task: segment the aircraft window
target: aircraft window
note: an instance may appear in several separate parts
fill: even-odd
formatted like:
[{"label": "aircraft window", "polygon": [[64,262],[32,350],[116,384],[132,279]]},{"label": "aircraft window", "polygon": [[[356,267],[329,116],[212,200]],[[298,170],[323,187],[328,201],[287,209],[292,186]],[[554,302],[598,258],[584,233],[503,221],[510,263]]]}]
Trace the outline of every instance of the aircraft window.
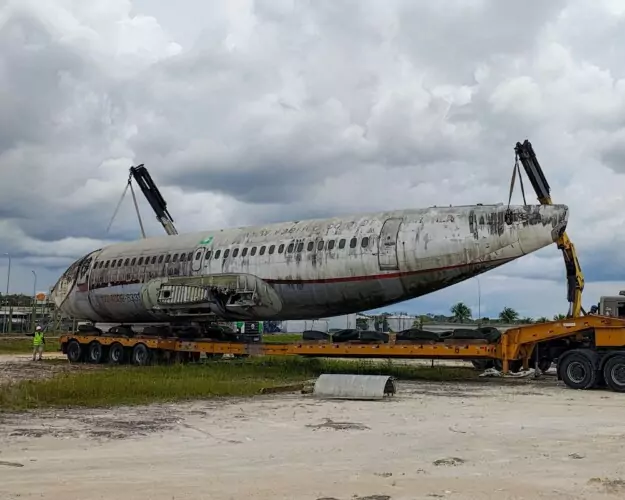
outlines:
[{"label": "aircraft window", "polygon": [[182,253],[181,255],[180,253],[180,262],[185,262],[186,260],[186,253]]},{"label": "aircraft window", "polygon": [[302,252],[304,247],[304,243],[303,242],[299,242],[297,248],[297,252]]},{"label": "aircraft window", "polygon": [[157,257],[156,256],[152,256],[151,261],[151,263],[153,266],[156,262]]},{"label": "aircraft window", "polygon": [[108,259],[105,264],[105,268],[108,268],[110,263],[110,262]]},{"label": "aircraft window", "polygon": [[158,262],[159,264],[163,262],[164,256],[162,255],[161,254],[158,258]]},{"label": "aircraft window", "polygon": [[246,246],[242,251],[242,257],[245,257],[246,256],[248,252],[248,248]]},{"label": "aircraft window", "polygon": [[171,258],[171,255],[167,254],[169,255],[166,255],[165,259],[165,263],[169,263]]},{"label": "aircraft window", "polygon": [[205,258],[206,260],[210,259],[212,254],[212,250],[207,250],[206,253]]},{"label": "aircraft window", "polygon": [[273,254],[275,250],[275,245],[271,245],[269,248],[269,254]]},{"label": "aircraft window", "polygon": [[294,244],[295,243],[290,243],[287,248],[287,253],[291,253],[293,252],[295,247]]},{"label": "aircraft window", "polygon": [[219,259],[220,258],[221,250],[219,249],[215,252],[214,257],[215,259]]},{"label": "aircraft window", "polygon": [[239,252],[239,248],[235,248],[233,252],[233,257],[237,257]]},{"label": "aircraft window", "polygon": [[307,251],[313,251],[314,247],[314,243],[313,241],[309,241],[307,247]]},{"label": "aircraft window", "polygon": [[350,248],[355,248],[357,245],[357,237],[356,239],[355,237],[350,240]]},{"label": "aircraft window", "polygon": [[341,239],[339,242],[339,249],[343,249],[345,247],[346,241],[345,239]]},{"label": "aircraft window", "polygon": [[252,247],[250,254],[252,256],[254,256],[256,254],[257,248],[258,247]]},{"label": "aircraft window", "polygon": [[224,254],[223,258],[226,259],[228,258],[230,251],[230,249],[226,249],[224,252]]},{"label": "aircraft window", "polygon": [[187,261],[191,261],[192,259],[193,252],[191,250],[189,253],[188,251],[187,257]]},{"label": "aircraft window", "polygon": [[369,238],[367,237],[363,237],[361,243],[362,248],[366,248],[367,247],[369,243]]},{"label": "aircraft window", "polygon": [[173,259],[172,260],[174,263],[178,261],[178,255],[177,253],[173,255]]},{"label": "aircraft window", "polygon": [[141,265],[143,264],[143,257],[141,257],[138,259],[138,263],[136,264]]},{"label": "aircraft window", "polygon": [[285,246],[284,244],[280,244],[279,248],[278,249],[278,253],[280,253],[280,254],[284,252],[284,248]]},{"label": "aircraft window", "polygon": [[332,240],[328,241],[327,249],[330,250],[332,250],[334,248],[335,244],[335,240]]},{"label": "aircraft window", "polygon": [[266,250],[266,246],[262,246],[259,253],[260,255],[264,255]]},{"label": "aircraft window", "polygon": [[325,241],[321,240],[317,243],[317,249],[318,251],[322,251],[324,247],[324,242]]}]

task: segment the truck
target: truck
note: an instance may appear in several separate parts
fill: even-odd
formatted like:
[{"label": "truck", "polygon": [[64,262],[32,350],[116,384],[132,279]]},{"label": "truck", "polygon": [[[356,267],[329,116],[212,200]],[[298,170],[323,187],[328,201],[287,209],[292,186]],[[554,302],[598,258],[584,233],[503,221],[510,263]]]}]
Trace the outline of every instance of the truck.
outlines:
[{"label": "truck", "polygon": [[[81,332],[61,335],[60,348],[71,363],[81,362],[146,365],[152,363],[178,361],[198,361],[202,354],[210,360],[227,354],[236,357],[259,356],[286,356],[405,359],[454,359],[471,361],[480,366],[495,365],[505,374],[532,367],[539,371],[546,371],[555,361],[558,377],[568,388],[585,389],[605,387],[617,392],[625,392],[625,296],[622,291],[618,297],[603,297],[587,314],[582,305],[584,278],[575,247],[564,231],[555,242],[562,253],[566,271],[568,312],[565,318],[549,322],[518,326],[501,333],[492,328],[484,330],[481,338],[465,338],[458,336],[428,339],[422,335],[411,336],[402,332],[378,335],[346,341],[336,341],[342,332],[337,332],[327,339],[277,343],[267,343],[237,335],[218,338],[193,338],[131,333],[118,329],[104,333]],[[520,162],[541,204],[552,204],[550,188],[530,142],[516,143],[515,161],[508,203],[510,204],[517,174],[525,202]],[[152,196],[157,215],[170,235],[176,231],[158,196]]]}]

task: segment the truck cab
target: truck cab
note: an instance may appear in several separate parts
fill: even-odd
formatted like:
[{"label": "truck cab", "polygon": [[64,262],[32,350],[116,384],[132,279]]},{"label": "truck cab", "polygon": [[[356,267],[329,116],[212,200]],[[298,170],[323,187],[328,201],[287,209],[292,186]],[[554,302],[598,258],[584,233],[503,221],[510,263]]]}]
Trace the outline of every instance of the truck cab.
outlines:
[{"label": "truck cab", "polygon": [[613,317],[624,318],[625,320],[625,290],[620,291],[618,296],[601,296],[598,305],[592,307],[590,312],[596,314]]}]

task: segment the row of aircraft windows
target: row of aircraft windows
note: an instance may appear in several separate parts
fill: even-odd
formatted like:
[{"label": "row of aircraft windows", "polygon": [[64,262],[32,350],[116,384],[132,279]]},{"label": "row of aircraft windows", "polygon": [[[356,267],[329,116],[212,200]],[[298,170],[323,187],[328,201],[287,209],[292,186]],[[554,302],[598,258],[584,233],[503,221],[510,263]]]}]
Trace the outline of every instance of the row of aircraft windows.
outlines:
[{"label": "row of aircraft windows", "polygon": [[[183,262],[191,261],[193,257],[193,252],[179,254],[142,257],[102,261],[95,265],[97,269],[143,265]],[[249,256],[255,256],[257,252],[262,256],[268,251],[270,255],[276,253],[276,244],[268,247],[264,245],[260,247],[254,246],[250,248],[244,247],[240,253],[241,257],[247,256],[249,251]],[[331,240],[325,241],[321,240],[317,242],[317,251],[321,251],[325,248],[332,251],[335,247],[335,240]],[[295,243],[291,242],[286,249],[286,253],[302,252],[304,248],[304,242],[297,243],[297,249]],[[205,259],[219,259],[222,255],[222,250],[219,249],[214,252],[210,249],[206,251]],[[367,248],[369,245],[369,237],[363,237],[360,243],[362,248]],[[350,240],[349,247],[352,249],[357,247],[358,243],[358,239],[354,237]],[[340,239],[338,243],[338,249],[344,249],[346,245],[346,239]],[[315,247],[314,241],[309,241],[307,245],[307,251],[313,251]],[[284,253],[285,249],[285,244],[280,244],[277,249],[278,254]],[[230,257],[230,249],[223,250],[223,259]],[[232,258],[239,256],[239,248],[235,248],[232,252]],[[198,251],[195,256],[195,261],[201,258],[203,251]]]}]

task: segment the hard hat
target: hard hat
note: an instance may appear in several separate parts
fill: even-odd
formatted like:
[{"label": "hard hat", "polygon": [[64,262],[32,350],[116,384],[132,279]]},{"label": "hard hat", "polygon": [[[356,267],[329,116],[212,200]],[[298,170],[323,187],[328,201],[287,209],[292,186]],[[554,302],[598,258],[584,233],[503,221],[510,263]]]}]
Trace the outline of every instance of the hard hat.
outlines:
[{"label": "hard hat", "polygon": [[37,326],[36,329],[38,331],[39,331],[43,328],[41,326]]}]

